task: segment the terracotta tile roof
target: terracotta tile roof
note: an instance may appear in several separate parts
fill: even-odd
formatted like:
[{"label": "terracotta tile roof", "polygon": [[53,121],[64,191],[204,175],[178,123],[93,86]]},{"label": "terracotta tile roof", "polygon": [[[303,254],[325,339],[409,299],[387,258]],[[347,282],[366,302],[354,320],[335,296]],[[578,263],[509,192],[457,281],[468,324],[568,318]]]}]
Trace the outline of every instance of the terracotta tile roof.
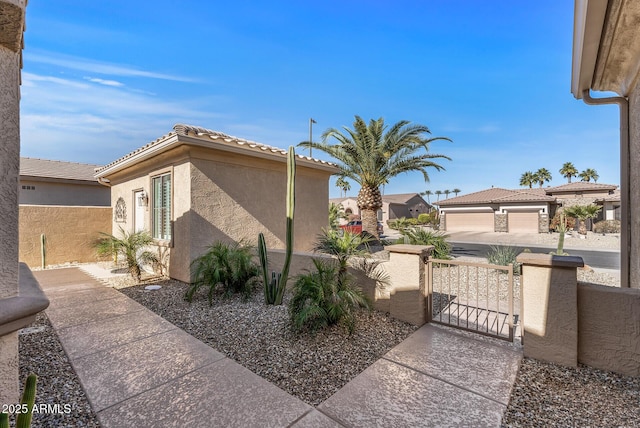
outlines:
[{"label": "terracotta tile roof", "polygon": [[[420,197],[419,193],[408,193],[404,194],[396,194],[382,195],[383,202],[398,204],[406,204],[410,200],[415,197]],[[426,205],[426,200],[425,203]]]},{"label": "terracotta tile roof", "polygon": [[619,187],[616,185],[587,182],[580,181],[580,182],[567,183],[563,185],[545,188],[545,191],[549,194],[564,192],[571,192],[594,191],[601,191],[605,190],[608,191],[617,189]]},{"label": "terracotta tile roof", "polygon": [[39,158],[20,157],[20,177],[27,177],[47,178],[86,181],[90,181],[95,182],[94,174],[100,166],[96,165],[62,161],[38,159]]},{"label": "terracotta tile roof", "polygon": [[[287,150],[228,135],[221,132],[208,129],[196,126],[180,124],[175,124],[172,131],[120,158],[101,168],[96,172],[96,176],[100,176],[103,171],[122,163],[146,151],[149,151],[173,138],[185,137],[194,138],[206,143],[211,143],[211,147],[216,147],[216,145],[241,147],[248,151],[271,153],[285,157],[287,156]],[[310,157],[297,154],[298,158],[307,160],[319,165],[336,167],[333,163]]]},{"label": "terracotta tile roof", "polygon": [[512,190],[501,188],[491,188],[488,189],[456,197],[443,200],[435,203],[436,205],[443,206],[468,205],[485,204],[509,202],[554,202],[555,198],[544,194],[537,190],[531,189],[526,189]]}]

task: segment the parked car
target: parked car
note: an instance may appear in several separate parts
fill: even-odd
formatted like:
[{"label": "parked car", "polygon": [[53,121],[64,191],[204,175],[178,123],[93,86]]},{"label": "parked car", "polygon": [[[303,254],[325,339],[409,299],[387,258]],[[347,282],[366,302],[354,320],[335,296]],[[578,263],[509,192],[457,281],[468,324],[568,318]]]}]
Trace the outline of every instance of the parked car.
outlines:
[{"label": "parked car", "polygon": [[[362,220],[353,220],[345,224],[340,226],[341,229],[356,234],[361,234],[363,230],[362,227]],[[379,235],[384,234],[384,229],[382,223],[378,221],[377,226],[377,231]]]}]

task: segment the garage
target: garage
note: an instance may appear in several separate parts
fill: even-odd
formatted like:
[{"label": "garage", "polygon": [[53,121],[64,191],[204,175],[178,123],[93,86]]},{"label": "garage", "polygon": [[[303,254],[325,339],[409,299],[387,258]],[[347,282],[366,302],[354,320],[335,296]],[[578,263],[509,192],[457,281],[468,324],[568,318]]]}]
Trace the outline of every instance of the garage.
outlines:
[{"label": "garage", "polygon": [[474,231],[490,232],[494,232],[494,212],[447,212],[445,215],[445,223],[446,231],[452,232],[465,231],[476,232]]},{"label": "garage", "polygon": [[539,218],[538,211],[532,212],[508,212],[508,231],[511,233],[538,233],[538,220]]}]

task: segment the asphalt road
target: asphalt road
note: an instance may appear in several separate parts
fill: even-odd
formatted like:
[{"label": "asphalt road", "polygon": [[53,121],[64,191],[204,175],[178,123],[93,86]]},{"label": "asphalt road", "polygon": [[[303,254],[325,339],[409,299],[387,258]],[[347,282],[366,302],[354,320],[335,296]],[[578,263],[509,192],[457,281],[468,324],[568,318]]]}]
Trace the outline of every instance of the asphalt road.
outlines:
[{"label": "asphalt road", "polygon": [[[620,253],[616,251],[599,251],[571,249],[565,249],[566,252],[573,256],[579,256],[583,258],[585,264],[595,268],[608,269],[620,269]],[[490,249],[490,245],[477,243],[467,243],[449,242],[453,245],[452,255],[457,256],[463,256],[486,257]],[[526,248],[535,253],[549,253],[556,250],[556,248],[537,247],[525,246],[515,246],[517,253],[521,252]]]}]

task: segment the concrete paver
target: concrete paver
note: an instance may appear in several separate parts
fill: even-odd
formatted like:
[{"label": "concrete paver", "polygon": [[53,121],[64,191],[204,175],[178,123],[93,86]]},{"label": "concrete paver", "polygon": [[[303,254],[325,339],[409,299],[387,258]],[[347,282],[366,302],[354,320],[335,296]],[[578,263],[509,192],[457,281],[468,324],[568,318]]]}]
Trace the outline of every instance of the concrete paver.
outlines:
[{"label": "concrete paver", "polygon": [[[34,272],[52,302],[47,313],[103,427],[180,427],[184,426],[203,427],[315,427],[319,428],[383,426],[499,426],[522,355],[515,350],[453,333],[437,326],[425,325],[315,409],[246,369],[120,293],[107,287],[77,268]],[[106,278],[109,273],[97,267],[90,272]]]}]

